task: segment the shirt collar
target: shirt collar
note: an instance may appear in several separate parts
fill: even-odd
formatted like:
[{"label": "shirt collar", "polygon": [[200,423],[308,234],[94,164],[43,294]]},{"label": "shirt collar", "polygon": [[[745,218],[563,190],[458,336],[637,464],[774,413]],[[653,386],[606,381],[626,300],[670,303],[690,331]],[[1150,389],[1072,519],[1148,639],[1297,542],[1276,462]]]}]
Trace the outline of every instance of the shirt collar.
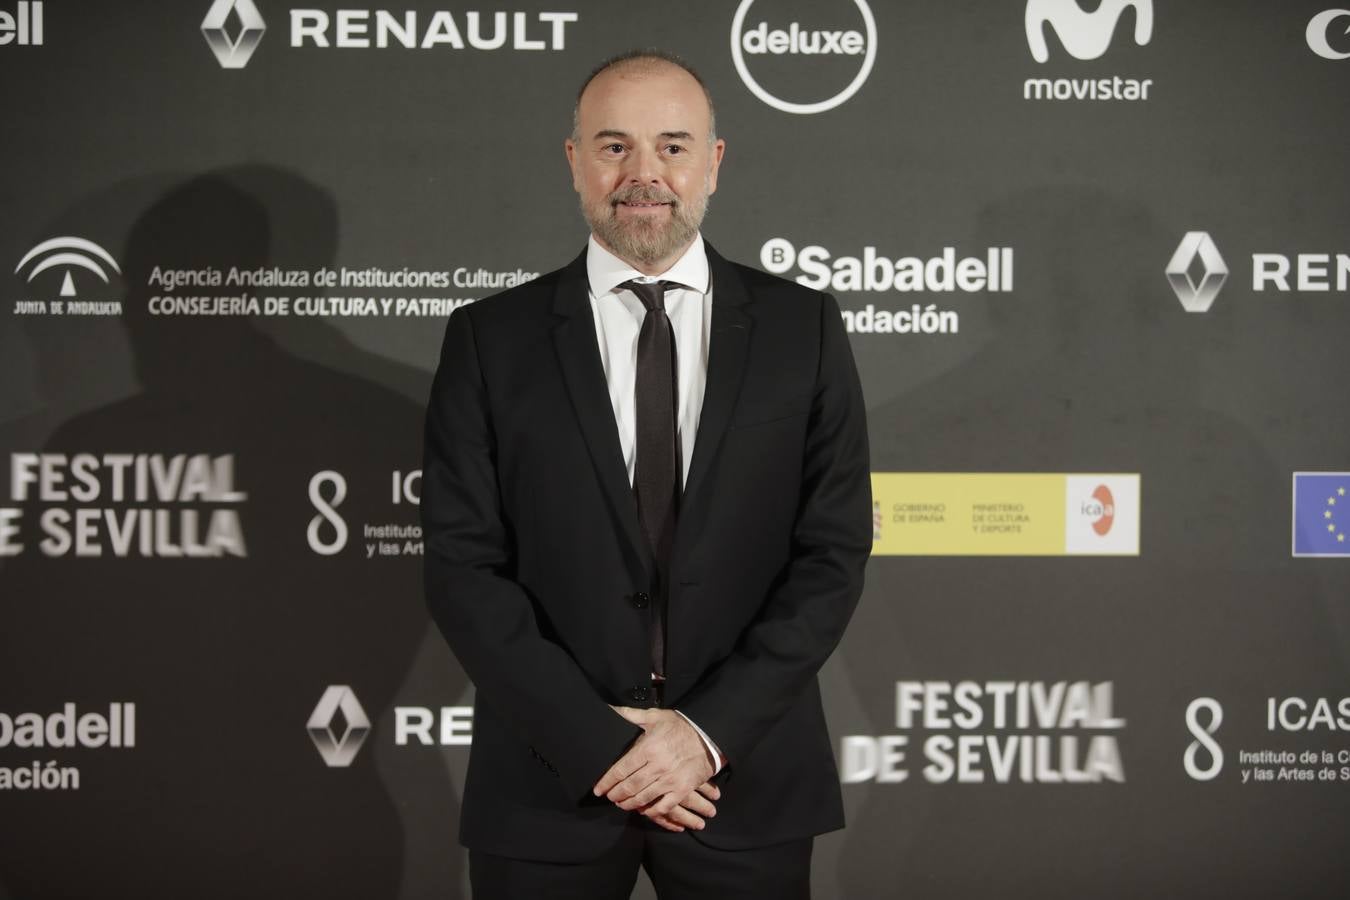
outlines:
[{"label": "shirt collar", "polygon": [[[588,241],[586,260],[587,274],[592,296],[599,298],[615,290],[620,284],[631,279],[649,280],[649,276],[643,274],[599,244],[592,233]],[[701,293],[707,293],[709,285],[709,270],[706,252],[702,237],[700,232],[685,252],[668,270],[654,277],[672,282]]]}]

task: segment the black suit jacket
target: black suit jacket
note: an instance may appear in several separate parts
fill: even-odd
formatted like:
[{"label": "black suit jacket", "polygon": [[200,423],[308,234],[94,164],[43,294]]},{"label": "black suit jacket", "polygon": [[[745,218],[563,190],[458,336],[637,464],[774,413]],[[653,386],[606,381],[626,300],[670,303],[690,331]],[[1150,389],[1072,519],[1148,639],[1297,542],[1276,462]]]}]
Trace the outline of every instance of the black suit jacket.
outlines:
[{"label": "black suit jacket", "polygon": [[[650,584],[650,565],[611,407],[591,312],[584,253],[563,269],[456,310],[449,319],[427,414],[421,507],[426,550],[424,587],[432,616],[476,687],[474,730],[459,835],[469,848],[516,857],[563,861],[593,859],[618,841],[627,813],[591,793],[592,786],[642,732],[606,705],[643,705],[640,688],[650,685],[648,606],[633,598]],[[820,699],[816,673],[837,644],[859,597],[872,540],[869,458],[863,396],[838,307],[833,297],[725,260],[708,246],[713,292],[706,392],[671,555],[665,706],[680,709],[709,734],[729,759],[715,781],[724,789],[716,813],[696,839],[726,850],[765,845],[842,828],[844,823],[838,775]]]}]

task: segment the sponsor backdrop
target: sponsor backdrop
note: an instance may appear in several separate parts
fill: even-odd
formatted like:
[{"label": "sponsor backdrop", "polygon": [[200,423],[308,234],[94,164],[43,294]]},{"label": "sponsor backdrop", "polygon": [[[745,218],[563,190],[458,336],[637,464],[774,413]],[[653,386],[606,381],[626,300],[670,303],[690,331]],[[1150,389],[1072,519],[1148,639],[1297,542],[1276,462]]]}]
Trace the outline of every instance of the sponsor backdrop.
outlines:
[{"label": "sponsor backdrop", "polygon": [[5,92],[0,238],[0,897],[467,897],[466,857],[457,844],[458,804],[473,727],[473,689],[422,607],[418,513],[422,412],[446,317],[456,308],[568,262],[586,238],[561,151],[577,84],[601,57],[653,42],[685,54],[710,82],[729,151],[704,233],[724,254],[838,296],[866,390],[873,456],[875,550],[857,617],[821,676],[850,826],[816,841],[817,898],[1345,897],[1350,891],[1350,431],[1346,405],[1350,312],[1350,11],[1339,1],[1030,0],[1026,3],[734,0],[677,7],[622,2],[400,3],[384,8],[262,0],[137,3],[0,0],[0,76]]}]

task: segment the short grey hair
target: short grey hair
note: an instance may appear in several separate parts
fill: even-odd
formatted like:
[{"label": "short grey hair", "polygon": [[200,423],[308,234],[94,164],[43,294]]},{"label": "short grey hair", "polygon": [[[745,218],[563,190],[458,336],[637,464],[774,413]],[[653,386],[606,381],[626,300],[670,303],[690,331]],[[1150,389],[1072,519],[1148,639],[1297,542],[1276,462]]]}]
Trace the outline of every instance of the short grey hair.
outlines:
[{"label": "short grey hair", "polygon": [[651,68],[654,63],[666,63],[678,67],[694,78],[702,90],[709,109],[709,126],[708,143],[713,143],[716,139],[715,108],[711,94],[704,80],[692,66],[675,53],[657,48],[632,49],[607,58],[593,69],[581,85],[577,93],[573,111],[571,137],[574,142],[579,141],[579,103],[586,89],[597,76],[612,68],[619,67]]}]

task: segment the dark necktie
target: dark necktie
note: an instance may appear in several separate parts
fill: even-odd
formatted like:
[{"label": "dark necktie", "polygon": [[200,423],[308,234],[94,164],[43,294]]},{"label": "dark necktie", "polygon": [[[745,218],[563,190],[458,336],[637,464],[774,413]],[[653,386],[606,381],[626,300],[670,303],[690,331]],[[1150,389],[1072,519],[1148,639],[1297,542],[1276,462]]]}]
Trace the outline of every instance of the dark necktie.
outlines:
[{"label": "dark necktie", "polygon": [[644,283],[629,281],[620,286],[630,289],[642,302],[646,310],[638,337],[635,395],[636,417],[636,458],[633,488],[636,496],[640,520],[655,559],[656,572],[652,592],[650,641],[653,673],[660,678],[665,678],[664,637],[670,554],[674,535],[680,490],[676,407],[677,389],[676,350],[672,326],[664,307],[664,298],[667,282]]}]

